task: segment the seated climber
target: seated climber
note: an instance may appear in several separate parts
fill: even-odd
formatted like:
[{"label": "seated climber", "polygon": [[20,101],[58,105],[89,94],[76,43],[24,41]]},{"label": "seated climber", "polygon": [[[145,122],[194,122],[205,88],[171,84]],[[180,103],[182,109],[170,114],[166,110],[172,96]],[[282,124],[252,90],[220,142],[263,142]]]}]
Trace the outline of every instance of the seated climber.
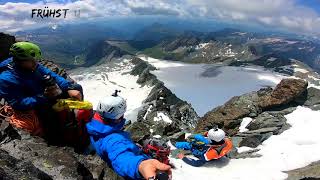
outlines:
[{"label": "seated climber", "polygon": [[13,114],[10,119],[10,123],[14,126],[25,130],[34,135],[43,135],[43,130],[42,125],[39,119],[45,121],[50,121],[50,115],[49,111],[53,103],[54,104],[56,99],[69,97],[81,100],[82,98],[82,87],[79,85],[71,82],[58,75],[45,67],[37,63],[37,60],[41,59],[41,49],[36,45],[29,42],[17,42],[11,46],[10,51],[11,58],[8,59],[0,63],[0,97],[6,100],[13,110]]},{"label": "seated climber", "polygon": [[225,137],[225,132],[222,130],[218,128],[215,128],[211,129],[203,135],[199,134],[192,135],[189,139],[192,141],[188,142],[177,142],[175,146],[179,149],[190,150],[194,156],[198,158],[198,160],[193,159],[185,157],[186,156],[182,153],[178,154],[178,158],[183,160],[186,163],[192,166],[198,167],[203,165],[207,162],[209,161],[218,159],[226,155],[232,148],[232,143],[230,139],[226,138]]},{"label": "seated climber", "polygon": [[128,179],[139,179],[143,178],[152,180],[159,171],[167,171],[170,175],[170,166],[162,163],[155,159],[151,159],[145,154],[142,151],[131,139],[129,133],[122,130],[125,123],[124,114],[126,110],[126,100],[119,96],[117,90],[113,95],[101,99],[97,106],[96,111],[91,121],[86,124],[92,147],[94,148],[98,155],[112,167],[116,173]]}]

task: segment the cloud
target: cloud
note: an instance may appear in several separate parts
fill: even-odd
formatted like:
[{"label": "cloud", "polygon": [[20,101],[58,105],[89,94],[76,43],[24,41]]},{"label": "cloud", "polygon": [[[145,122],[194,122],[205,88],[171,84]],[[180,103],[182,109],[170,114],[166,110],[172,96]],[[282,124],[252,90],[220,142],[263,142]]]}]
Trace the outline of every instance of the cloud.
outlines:
[{"label": "cloud", "polygon": [[242,1],[234,0],[223,0],[219,1],[203,0],[188,0],[188,2],[196,8],[201,8],[205,7],[207,10],[206,16],[217,18],[222,20],[237,21],[248,23],[256,23],[262,25],[262,26],[275,27],[289,30],[290,31],[306,33],[315,33],[320,31],[319,15],[312,9],[299,5],[293,0],[240,0]]},{"label": "cloud", "polygon": [[[140,0],[83,0],[79,1],[63,0],[46,0],[31,4],[29,3],[7,3],[0,6],[0,28],[5,30],[14,29],[22,26],[26,27],[35,25],[35,23],[55,23],[60,22],[81,20],[99,17],[120,16],[159,15],[164,15],[184,17],[202,17],[213,18],[218,20],[230,22],[259,24],[260,26],[273,27],[301,33],[316,33],[320,31],[320,17],[313,9],[297,4],[295,0],[214,0],[216,1],[208,0]],[[66,19],[41,19],[37,18],[31,19],[31,9],[37,8],[44,9],[45,5],[51,8],[62,9],[66,8],[70,10]],[[81,9],[81,17],[74,17],[73,10]]]}]

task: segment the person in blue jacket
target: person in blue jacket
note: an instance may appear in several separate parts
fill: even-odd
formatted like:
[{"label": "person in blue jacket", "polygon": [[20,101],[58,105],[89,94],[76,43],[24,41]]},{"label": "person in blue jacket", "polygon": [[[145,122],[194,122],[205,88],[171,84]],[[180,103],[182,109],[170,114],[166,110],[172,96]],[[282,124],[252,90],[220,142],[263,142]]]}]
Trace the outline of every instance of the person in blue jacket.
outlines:
[{"label": "person in blue jacket", "polygon": [[177,142],[175,146],[179,149],[189,150],[192,152],[193,156],[197,157],[199,159],[194,159],[186,157],[185,156],[184,154],[178,154],[178,158],[183,160],[186,163],[190,165],[195,167],[199,167],[203,165],[208,161],[220,159],[220,158],[225,156],[226,154],[232,150],[232,144],[231,140],[225,137],[225,132],[221,129],[220,129],[216,127],[211,129],[203,135],[201,134],[197,134],[193,135],[188,139],[192,140],[188,142]]},{"label": "person in blue jacket", "polygon": [[113,95],[101,99],[97,106],[96,111],[91,121],[86,124],[87,130],[90,138],[91,144],[97,153],[107,164],[113,168],[116,173],[128,179],[153,179],[158,171],[166,171],[170,173],[171,166],[159,162],[158,160],[152,159],[143,153],[141,149],[132,141],[128,132],[123,131],[124,125],[125,123],[124,114],[126,110],[126,101],[122,97],[118,96],[116,91]]},{"label": "person in blue jacket", "polygon": [[[80,100],[82,99],[82,89],[80,85],[71,82],[58,75],[45,67],[37,63],[37,60],[41,59],[41,51],[38,46],[30,42],[17,42],[11,46],[10,53],[12,57],[0,63],[0,98],[4,98],[12,108],[16,114],[23,114],[26,116],[15,116],[9,121],[16,127],[24,129],[32,134],[39,135],[42,128],[37,117],[44,116],[43,119],[47,119],[49,117],[44,115],[49,113],[46,107],[50,107],[58,97],[71,97]],[[32,118],[25,118],[30,117]]]}]

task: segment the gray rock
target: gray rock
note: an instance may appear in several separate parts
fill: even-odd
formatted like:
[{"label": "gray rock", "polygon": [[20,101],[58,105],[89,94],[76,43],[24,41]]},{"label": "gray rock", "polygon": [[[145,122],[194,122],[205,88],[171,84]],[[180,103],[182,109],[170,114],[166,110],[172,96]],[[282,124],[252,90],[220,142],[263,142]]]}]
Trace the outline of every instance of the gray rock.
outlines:
[{"label": "gray rock", "polygon": [[316,180],[320,179],[320,162],[318,161],[319,162],[315,162],[305,167],[290,171],[286,172],[287,174],[288,172],[288,180]]},{"label": "gray rock", "polygon": [[130,133],[131,137],[135,142],[139,142],[145,138],[151,136],[150,127],[149,125],[144,122],[138,121],[140,122],[135,122],[130,125],[126,128],[126,132],[127,131]]},{"label": "gray rock", "polygon": [[277,113],[272,114],[267,112],[263,112],[250,123],[246,128],[250,130],[250,132],[254,132],[266,130],[265,128],[272,128],[268,130],[271,132],[272,130],[273,134],[279,134],[290,127],[286,122],[286,121],[285,117],[281,114],[275,114]]},{"label": "gray rock", "polygon": [[316,107],[320,105],[320,90],[312,87],[309,87],[305,93],[304,91],[304,94],[295,100],[298,103],[305,106],[312,108],[312,107]]},{"label": "gray rock", "polygon": [[254,148],[256,148],[258,146],[264,141],[270,137],[273,133],[271,132],[266,131],[262,133],[265,133],[263,134],[259,134],[259,133],[248,136],[243,139],[239,144],[240,147],[243,146]]},{"label": "gray rock", "polygon": [[290,125],[286,123],[286,120],[283,114],[283,112],[276,111],[268,112],[269,111],[261,113],[257,116],[259,117],[254,118],[246,128],[249,130],[245,132],[237,133],[236,136],[232,138],[235,139],[239,138],[238,139],[238,143],[234,144],[237,147],[246,146],[254,148],[261,144],[261,143],[267,139],[272,135],[276,135],[281,133],[286,130],[290,127]]},{"label": "gray rock", "polygon": [[31,162],[17,159],[9,155],[9,153],[5,151],[0,149],[0,179],[8,180],[21,179],[31,180],[35,179],[48,180],[52,180],[53,178],[33,165]]},{"label": "gray rock", "polygon": [[[107,176],[105,177],[114,177],[111,179],[117,180],[124,179],[117,175],[107,166],[105,162],[96,155],[85,156],[74,152],[73,148],[65,147],[49,146],[42,138],[30,136],[29,134],[23,131],[14,129],[10,125],[1,132],[7,136],[0,143],[0,164],[4,164],[0,169],[0,173],[5,175],[7,178],[18,179],[15,177],[24,177],[27,179],[92,179]],[[110,178],[103,178],[108,179]]]},{"label": "gray rock", "polygon": [[256,130],[247,131],[240,134],[246,136],[251,136],[252,134],[256,135],[254,134],[263,134],[270,133],[274,134],[278,129],[278,127],[268,127],[264,128],[260,128]]},{"label": "gray rock", "polygon": [[228,153],[227,157],[231,158],[232,159],[249,158],[251,158],[260,157],[261,155],[255,153],[260,150],[259,149],[255,149],[240,153],[237,152],[237,147],[240,147],[240,143],[245,139],[245,137],[235,136],[233,137],[231,137],[231,138],[233,145],[233,149]]},{"label": "gray rock", "polygon": [[262,156],[258,154],[255,153],[260,150],[258,149],[254,149],[252,150],[240,153],[237,153],[236,150],[232,150],[227,156],[232,159],[236,159],[251,158],[257,158]]},{"label": "gray rock", "polygon": [[175,144],[176,142],[185,141],[185,135],[186,133],[181,131],[179,132],[167,137],[167,140],[170,140],[172,144]]},{"label": "gray rock", "polygon": [[292,113],[295,109],[296,111],[296,109],[298,105],[294,104],[293,106],[292,104],[290,105],[284,106],[280,108],[274,108],[274,109],[270,111],[266,111],[271,114],[275,114],[284,115],[282,116]]},{"label": "gray rock", "polygon": [[6,34],[5,34],[1,32],[0,35],[0,62],[8,58],[9,56],[9,50],[12,44],[14,44],[16,42],[16,38],[13,36]]}]

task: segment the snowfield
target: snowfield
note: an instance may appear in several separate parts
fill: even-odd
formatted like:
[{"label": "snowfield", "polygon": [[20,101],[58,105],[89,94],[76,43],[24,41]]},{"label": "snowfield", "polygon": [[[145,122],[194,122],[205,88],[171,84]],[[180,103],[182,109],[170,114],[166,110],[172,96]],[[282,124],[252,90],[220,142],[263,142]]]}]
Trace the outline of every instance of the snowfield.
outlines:
[{"label": "snowfield", "polygon": [[237,96],[254,91],[259,90],[260,88],[269,86],[273,87],[279,83],[284,76],[276,73],[264,70],[258,67],[241,67],[221,66],[205,64],[189,64],[155,59],[150,57],[140,56],[140,58],[155,66],[159,70],[152,71],[158,78],[160,80],[164,82],[166,87],[170,89],[174,93],[181,99],[186,101],[192,104],[199,116],[203,116],[207,112],[218,106],[223,104],[231,98]]},{"label": "snowfield", "polygon": [[[235,159],[229,160],[226,158],[207,163],[204,167],[199,168],[190,166],[186,164],[181,160],[171,158],[171,162],[177,167],[173,172],[173,179],[182,180],[200,179],[202,180],[223,179],[227,180],[231,179],[244,180],[276,180],[287,179],[287,174],[283,172],[306,166],[313,162],[320,160],[320,144],[319,131],[320,123],[319,119],[320,115],[320,111],[312,111],[311,109],[303,107],[298,107],[295,111],[290,114],[286,115],[287,121],[292,127],[281,134],[272,136],[256,149],[261,149],[256,153],[262,156],[258,158]],[[243,149],[249,150],[252,148],[243,147]]]},{"label": "snowfield", "polygon": [[110,95],[116,90],[121,90],[119,95],[127,99],[127,111],[125,115],[126,118],[134,122],[137,118],[137,114],[142,105],[143,100],[145,100],[152,88],[147,86],[143,87],[136,83],[138,76],[133,76],[128,73],[132,70],[134,65],[128,60],[124,60],[116,63],[116,65],[110,64],[104,64],[87,68],[83,68],[72,71],[71,76],[72,78],[82,85],[84,91],[85,99],[93,103],[94,110],[100,98]]}]

